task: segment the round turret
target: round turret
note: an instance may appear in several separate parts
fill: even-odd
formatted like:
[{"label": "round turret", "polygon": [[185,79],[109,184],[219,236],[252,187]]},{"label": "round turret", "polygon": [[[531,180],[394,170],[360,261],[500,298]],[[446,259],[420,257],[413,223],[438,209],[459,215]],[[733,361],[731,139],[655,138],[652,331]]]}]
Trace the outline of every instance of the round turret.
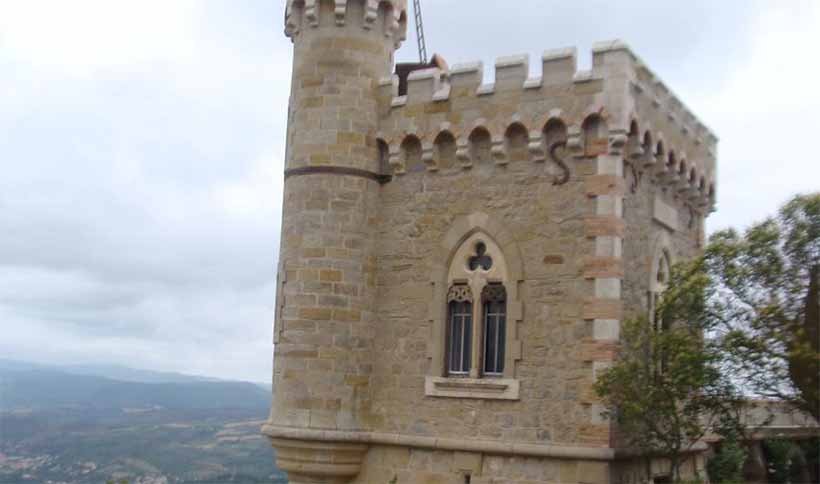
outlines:
[{"label": "round turret", "polygon": [[406,28],[406,0],[288,0],[285,18],[286,34],[295,43],[289,113],[279,279],[275,328],[274,397],[270,418],[264,429],[277,449],[277,466],[289,472],[291,482],[320,482],[318,474],[340,479],[358,472],[358,461],[365,450],[357,446],[322,443],[310,436],[325,430],[363,431],[373,427],[370,386],[375,325],[373,308],[376,292],[373,233],[368,221],[375,215],[380,180],[380,155],[376,134],[379,130],[378,81],[392,73],[394,51],[403,39]]}]

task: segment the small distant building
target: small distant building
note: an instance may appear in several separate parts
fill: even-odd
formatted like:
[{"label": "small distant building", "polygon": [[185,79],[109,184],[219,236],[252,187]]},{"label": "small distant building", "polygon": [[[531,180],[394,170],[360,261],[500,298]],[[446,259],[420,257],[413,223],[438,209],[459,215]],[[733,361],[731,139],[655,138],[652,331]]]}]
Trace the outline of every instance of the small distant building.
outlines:
[{"label": "small distant building", "polygon": [[[295,47],[287,140],[283,222],[275,329],[274,402],[264,432],[276,447],[278,463],[293,483],[629,483],[644,471],[643,461],[624,451],[592,388],[596,375],[613,363],[623,318],[648,311],[667,282],[672,263],[697,255],[704,241],[704,219],[715,207],[717,138],[622,41],[596,44],[591,71],[578,71],[575,48],[546,51],[540,59],[539,77],[529,77],[530,61],[525,55],[497,59],[494,79],[485,79],[482,62],[449,65],[437,55],[429,65],[394,65],[394,53],[406,36],[406,0],[288,0],[285,25]],[[704,470],[701,457],[691,460],[688,472]]]}]

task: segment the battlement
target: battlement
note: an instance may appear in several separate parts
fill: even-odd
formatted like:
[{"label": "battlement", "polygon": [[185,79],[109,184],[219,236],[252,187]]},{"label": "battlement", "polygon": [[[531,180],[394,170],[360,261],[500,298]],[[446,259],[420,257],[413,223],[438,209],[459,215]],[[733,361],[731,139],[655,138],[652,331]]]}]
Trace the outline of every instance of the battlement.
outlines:
[{"label": "battlement", "polygon": [[383,117],[379,137],[388,147],[390,164],[398,175],[407,171],[407,147],[418,144],[421,158],[433,172],[439,169],[437,140],[443,135],[455,141],[458,164],[468,169],[474,161],[476,139],[486,137],[492,159],[500,165],[508,163],[511,144],[509,131],[514,128],[525,132],[532,161],[543,161],[550,154],[551,142],[545,131],[551,122],[563,126],[567,151],[576,158],[603,152],[621,156],[639,171],[649,170],[655,179],[665,184],[700,208],[711,209],[715,198],[715,164],[717,137],[696,117],[626,44],[618,40],[594,44],[592,51],[592,69],[578,70],[576,48],[564,48],[546,51],[541,57],[541,76],[531,78],[528,54],[496,58],[494,79],[486,80],[482,61],[457,64],[446,70],[435,67],[414,71],[408,76],[406,93],[400,96],[397,76],[381,79],[379,86]]},{"label": "battlement", "polygon": [[323,25],[344,26],[355,21],[366,30],[382,30],[386,38],[392,38],[396,49],[406,37],[407,13],[406,0],[287,0],[285,16],[285,34],[292,39],[296,38],[304,28],[317,28]]},{"label": "battlement", "polygon": [[383,79],[379,85],[393,96],[391,106],[395,108],[419,103],[447,101],[452,87],[465,89],[474,88],[475,96],[486,96],[499,92],[540,90],[546,87],[570,83],[584,83],[602,81],[611,74],[629,75],[632,88],[636,94],[646,97],[673,122],[680,125],[682,130],[701,143],[716,144],[718,139],[646,65],[625,43],[617,41],[595,43],[592,50],[593,66],[592,70],[577,70],[577,50],[571,47],[544,51],[542,58],[542,76],[529,77],[529,54],[500,57],[495,62],[495,78],[490,82],[484,82],[484,63],[480,61],[455,64],[447,72],[432,68],[414,72],[409,78],[410,87],[406,96],[398,96],[398,81],[396,77]]}]

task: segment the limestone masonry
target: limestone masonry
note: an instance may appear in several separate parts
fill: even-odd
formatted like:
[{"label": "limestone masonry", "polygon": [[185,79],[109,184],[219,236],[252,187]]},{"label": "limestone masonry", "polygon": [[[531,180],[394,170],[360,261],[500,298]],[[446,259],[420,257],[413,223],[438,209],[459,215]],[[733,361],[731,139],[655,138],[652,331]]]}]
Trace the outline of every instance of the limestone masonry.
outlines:
[{"label": "limestone masonry", "polygon": [[[527,56],[504,57],[495,61],[495,79],[485,79],[481,62],[449,66],[437,55],[429,65],[394,65],[394,53],[406,36],[406,0],[288,0],[285,24],[295,47],[287,142],[282,241],[275,324],[274,401],[264,432],[276,447],[278,464],[294,483],[505,483],[624,483],[637,480],[644,467],[620,444],[614,426],[600,416],[602,408],[591,387],[598,373],[612,363],[618,346],[620,321],[650,308],[666,280],[670,264],[697,254],[703,242],[703,219],[714,209],[717,139],[625,44],[618,41],[596,44],[591,71],[577,71],[575,48],[545,51],[538,77],[531,77]],[[702,458],[689,463],[703,472]]]}]

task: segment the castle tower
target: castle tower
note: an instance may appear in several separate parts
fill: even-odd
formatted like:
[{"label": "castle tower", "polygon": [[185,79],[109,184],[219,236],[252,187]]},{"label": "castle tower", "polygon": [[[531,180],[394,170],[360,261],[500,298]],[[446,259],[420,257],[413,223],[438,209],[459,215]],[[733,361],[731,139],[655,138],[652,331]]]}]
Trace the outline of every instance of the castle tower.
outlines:
[{"label": "castle tower", "polygon": [[[448,66],[438,55],[430,65],[399,65],[393,75],[393,52],[405,35],[405,0],[288,0],[285,31],[294,41],[294,64],[289,116],[282,242],[275,328],[274,403],[264,430],[276,449],[278,463],[292,483],[623,484],[645,480],[643,458],[623,446],[593,389],[595,380],[618,356],[621,320],[650,311],[666,283],[671,263],[697,255],[702,246],[704,218],[714,209],[717,139],[625,44],[618,41],[596,44],[590,71],[578,71],[575,48],[549,50],[539,59],[541,76],[531,78],[528,56],[503,57],[495,61],[495,77],[485,82],[482,62]],[[690,475],[704,466],[696,457],[689,465]],[[653,463],[652,474],[663,475],[663,461]]]},{"label": "castle tower", "polygon": [[295,45],[287,138],[287,148],[275,342],[274,403],[267,428],[290,432],[307,431],[303,437],[274,439],[279,467],[289,472],[291,482],[339,482],[357,473],[363,449],[360,445],[313,442],[309,430],[328,429],[351,431],[369,429],[374,322],[375,273],[371,224],[380,180],[379,150],[375,138],[378,127],[378,80],[391,74],[394,50],[404,38],[406,26],[406,0],[288,0],[284,29]]}]

